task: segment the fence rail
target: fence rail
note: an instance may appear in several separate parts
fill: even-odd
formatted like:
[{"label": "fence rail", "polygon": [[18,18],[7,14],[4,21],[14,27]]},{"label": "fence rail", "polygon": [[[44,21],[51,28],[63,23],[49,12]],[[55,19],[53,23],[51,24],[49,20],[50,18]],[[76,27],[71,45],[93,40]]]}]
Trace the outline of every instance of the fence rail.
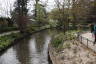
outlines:
[{"label": "fence rail", "polygon": [[96,51],[96,44],[94,44],[94,41],[90,40],[87,38],[81,35],[83,34],[81,33],[76,34],[79,36],[77,36],[78,40],[82,43],[80,44],[83,44],[94,51],[95,53]]}]

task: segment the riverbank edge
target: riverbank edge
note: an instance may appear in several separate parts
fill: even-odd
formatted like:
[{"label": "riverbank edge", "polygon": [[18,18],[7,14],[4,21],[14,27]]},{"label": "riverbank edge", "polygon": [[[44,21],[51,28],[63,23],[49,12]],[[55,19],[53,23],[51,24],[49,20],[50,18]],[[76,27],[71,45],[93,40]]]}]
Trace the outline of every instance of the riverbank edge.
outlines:
[{"label": "riverbank edge", "polygon": [[[25,38],[29,37],[34,34],[48,29],[53,29],[51,28],[47,28],[43,29],[40,30],[36,31],[35,31],[31,33],[29,33],[20,37],[15,39],[15,40],[11,42],[11,44],[1,50],[0,51],[0,55],[1,55],[8,49],[12,46],[15,46],[13,45],[18,44],[18,41],[20,41]],[[55,28],[54,26],[53,28]]]},{"label": "riverbank edge", "polygon": [[[48,48],[50,58],[52,62],[52,64],[63,64],[63,60],[60,58],[66,58],[62,55],[60,55],[56,52],[56,48],[54,48],[50,43],[49,45],[49,50]],[[90,54],[94,56],[96,56],[96,53],[90,49],[85,46],[82,46],[82,49],[83,47],[86,51],[87,49],[88,55],[90,51],[91,53]],[[79,44],[84,45],[82,44],[81,44],[78,40]],[[62,54],[62,53],[65,54],[63,52],[59,52]],[[88,53],[88,51],[89,51],[89,52]],[[82,56],[82,55],[81,54],[81,56]],[[62,57],[59,57],[60,56]],[[71,63],[70,62],[70,64],[71,64]],[[72,64],[73,64],[73,63],[72,62]],[[81,64],[81,63],[80,62],[80,64]]]},{"label": "riverbank edge", "polygon": [[55,49],[50,43],[48,46],[49,57],[51,62],[51,64],[58,64],[55,62],[59,62],[58,59],[57,61],[54,53],[56,53]]},{"label": "riverbank edge", "polygon": [[[50,64],[60,64],[60,59],[58,60],[56,56],[57,55],[59,54],[56,52],[56,48],[53,46],[52,46],[51,42],[48,46],[49,57],[52,63]],[[75,37],[78,38],[78,32],[75,33],[77,34],[74,34]],[[78,40],[78,42],[79,42],[79,41]]]},{"label": "riverbank edge", "polygon": [[[50,59],[52,62],[52,64],[60,64],[60,60],[57,59],[56,54],[57,56],[56,48],[52,46],[51,42],[48,46],[48,50]],[[78,39],[75,41],[77,41],[84,46],[85,49],[90,51],[94,53],[95,56],[96,54],[96,52],[92,50],[92,49],[87,47],[85,44],[81,43],[82,42]],[[84,32],[80,33],[82,34],[86,33]]]}]

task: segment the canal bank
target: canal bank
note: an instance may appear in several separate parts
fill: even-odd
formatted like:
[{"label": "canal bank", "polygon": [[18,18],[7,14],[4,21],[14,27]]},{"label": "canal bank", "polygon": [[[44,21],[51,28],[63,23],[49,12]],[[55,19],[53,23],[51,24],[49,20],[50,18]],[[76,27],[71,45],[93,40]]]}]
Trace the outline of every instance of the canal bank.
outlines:
[{"label": "canal bank", "polygon": [[86,46],[82,45],[79,41],[73,41],[75,42],[69,41],[65,41],[67,42],[64,42],[63,46],[64,44],[63,48],[64,47],[66,43],[70,43],[70,45],[68,47],[64,48],[60,51],[57,50],[57,48],[53,47],[51,43],[49,46],[49,55],[52,61],[52,64],[96,64],[96,53],[95,53],[91,50],[89,50]]},{"label": "canal bank", "polygon": [[53,38],[51,42],[49,45],[49,55],[52,61],[52,64],[96,64],[96,53],[95,53],[86,46],[79,41],[78,40],[76,36],[75,37],[74,39],[74,32],[72,36],[72,31],[68,36],[67,34],[68,37],[65,36],[67,33],[64,35],[61,33],[58,34],[54,36],[54,40]]},{"label": "canal bank", "polygon": [[[35,31],[31,33],[29,33],[25,35],[21,35],[21,34],[19,34],[20,32],[19,31],[12,31],[12,32],[5,33],[0,35],[1,38],[4,36],[6,37],[6,36],[11,36],[12,34],[15,34],[18,33],[17,35],[15,35],[15,37],[13,37],[15,39],[11,41],[10,42],[8,45],[4,45],[4,47],[2,47],[2,49],[0,49],[0,55],[3,54],[7,49],[16,44],[18,44],[18,41],[19,41],[25,38],[30,37],[32,35],[36,33],[44,31],[51,28],[50,28],[41,29],[41,30]],[[19,37],[17,36],[20,35]],[[14,36],[14,35],[13,36]]]}]

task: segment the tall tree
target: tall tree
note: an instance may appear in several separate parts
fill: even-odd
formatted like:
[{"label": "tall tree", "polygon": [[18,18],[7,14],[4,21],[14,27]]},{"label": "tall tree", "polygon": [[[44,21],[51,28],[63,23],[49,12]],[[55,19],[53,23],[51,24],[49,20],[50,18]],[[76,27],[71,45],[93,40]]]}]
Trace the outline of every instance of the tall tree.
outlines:
[{"label": "tall tree", "polygon": [[80,24],[84,23],[82,24],[86,23],[88,15],[89,7],[89,0],[88,1],[86,0],[72,0],[72,18],[73,16],[72,21],[73,27],[76,28],[76,25]]},{"label": "tall tree", "polygon": [[35,2],[35,9],[34,18],[36,21],[38,26],[42,26],[46,24],[47,22],[47,13],[45,8],[45,4],[44,6],[43,4],[38,1],[40,0],[35,0],[36,4]]},{"label": "tall tree", "polygon": [[28,0],[17,0],[17,3],[15,11],[17,12],[17,20],[16,21],[18,25],[21,32],[22,33],[26,33],[27,25],[27,11],[28,13],[27,4]]},{"label": "tall tree", "polygon": [[88,19],[90,23],[95,22],[96,22],[96,0],[92,1],[89,3],[91,4],[90,8],[89,15]]},{"label": "tall tree", "polygon": [[58,18],[59,22],[58,25],[62,28],[64,28],[64,33],[67,29],[68,31],[69,21],[69,13],[70,15],[69,11],[71,6],[71,0],[55,0],[56,6],[59,12],[58,16],[60,17]]},{"label": "tall tree", "polygon": [[37,9],[39,0],[35,0],[35,17],[37,17]]}]

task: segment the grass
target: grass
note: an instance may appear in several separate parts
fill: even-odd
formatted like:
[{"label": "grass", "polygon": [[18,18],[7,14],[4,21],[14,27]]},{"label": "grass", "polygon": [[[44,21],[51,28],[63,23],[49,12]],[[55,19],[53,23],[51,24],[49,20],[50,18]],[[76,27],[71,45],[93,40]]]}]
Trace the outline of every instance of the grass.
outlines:
[{"label": "grass", "polygon": [[12,33],[11,35],[1,36],[0,39],[0,51],[11,44],[13,40],[14,41],[16,38],[20,37],[20,34],[18,33]]}]

